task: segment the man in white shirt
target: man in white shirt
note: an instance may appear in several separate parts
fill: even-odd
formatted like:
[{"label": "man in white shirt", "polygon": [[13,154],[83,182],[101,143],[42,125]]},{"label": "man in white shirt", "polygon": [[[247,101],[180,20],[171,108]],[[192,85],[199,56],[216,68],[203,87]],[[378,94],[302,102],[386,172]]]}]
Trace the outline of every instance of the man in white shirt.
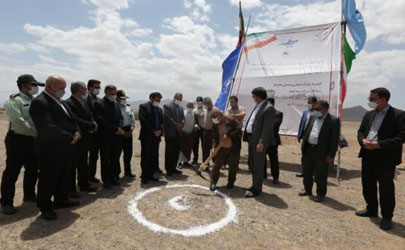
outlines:
[{"label": "man in white shirt", "polygon": [[338,118],[328,113],[329,107],[329,102],[322,100],[315,105],[316,112],[312,115],[304,132],[302,146],[302,150],[304,166],[304,190],[299,193],[300,196],[312,196],[313,177],[316,172],[316,181],[317,185],[315,201],[320,202],[324,201],[327,191],[327,179],[329,166],[333,164],[338,146],[340,131],[340,122]]},{"label": "man in white shirt", "polygon": [[252,187],[245,189],[248,191],[245,195],[246,198],[251,198],[260,195],[263,183],[264,173],[265,154],[269,145],[276,145],[276,143],[273,131],[275,116],[275,109],[266,101],[267,97],[267,93],[265,89],[261,87],[253,89],[252,96],[257,105],[252,112],[247,122],[244,135],[244,141],[248,141],[249,145],[249,166],[252,172]]},{"label": "man in white shirt", "polygon": [[179,167],[187,166],[189,167],[191,166],[189,162],[191,157],[191,153],[194,143],[194,132],[196,123],[193,111],[194,111],[194,102],[190,100],[187,104],[187,108],[184,112],[184,122],[183,127],[181,133],[180,153],[179,162],[180,162]]}]

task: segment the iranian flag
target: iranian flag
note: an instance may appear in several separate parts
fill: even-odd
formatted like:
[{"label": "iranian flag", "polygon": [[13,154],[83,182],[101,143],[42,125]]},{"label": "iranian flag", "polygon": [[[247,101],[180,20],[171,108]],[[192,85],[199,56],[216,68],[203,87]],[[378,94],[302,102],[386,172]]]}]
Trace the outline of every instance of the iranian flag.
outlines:
[{"label": "iranian flag", "polygon": [[244,28],[244,20],[242,11],[241,2],[239,2],[239,39],[236,47],[238,48],[239,47],[243,44],[244,40],[245,33]]},{"label": "iranian flag", "polygon": [[342,63],[343,65],[342,70],[343,68],[341,83],[340,104],[339,108],[339,112],[340,120],[342,117],[342,111],[347,89],[347,76],[349,73],[352,65],[352,61],[356,58],[355,54],[351,48],[345,37],[344,42],[343,58]]}]

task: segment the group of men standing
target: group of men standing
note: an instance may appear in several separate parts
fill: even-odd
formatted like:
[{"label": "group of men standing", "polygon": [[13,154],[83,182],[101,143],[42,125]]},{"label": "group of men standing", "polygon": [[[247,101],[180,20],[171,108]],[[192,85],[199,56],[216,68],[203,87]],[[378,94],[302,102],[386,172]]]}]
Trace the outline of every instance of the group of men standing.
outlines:
[{"label": "group of men standing", "polygon": [[[87,86],[82,82],[75,82],[70,85],[71,96],[65,100],[61,100],[65,94],[66,82],[61,76],[49,76],[45,84],[39,82],[31,75],[20,75],[17,81],[19,93],[11,96],[4,106],[10,123],[5,142],[7,155],[6,166],[2,176],[1,187],[1,204],[4,214],[12,214],[18,211],[13,205],[16,183],[20,170],[24,165],[24,201],[37,203],[42,217],[48,220],[54,220],[58,217],[53,209],[78,206],[81,202],[71,199],[80,197],[77,187],[84,192],[95,192],[98,190],[90,184],[100,182],[95,176],[98,156],[100,151],[101,163],[101,173],[104,189],[111,189],[113,185],[120,185],[119,175],[121,171],[119,159],[122,152],[124,153],[124,162],[125,176],[134,177],[131,171],[130,162],[132,155],[132,135],[135,125],[134,115],[126,103],[127,96],[124,91],[118,90],[112,85],[106,85],[103,98],[98,98],[100,91],[100,80],[89,80]],[[39,87],[46,87],[41,93],[34,97],[38,93]],[[37,192],[34,191],[38,180]]]},{"label": "group of men standing", "polygon": [[[5,214],[12,214],[18,211],[13,205],[16,183],[20,170],[24,165],[24,202],[36,202],[44,219],[51,220],[57,219],[55,208],[79,206],[79,202],[70,199],[79,197],[76,186],[83,192],[97,192],[91,183],[97,183],[96,169],[99,153],[101,158],[101,178],[105,190],[120,185],[120,155],[124,154],[124,176],[131,178],[135,177],[131,170],[133,134],[135,126],[134,114],[126,102],[127,96],[123,90],[119,90],[113,85],[104,86],[104,98],[99,98],[101,83],[97,80],[89,80],[87,86],[82,82],[75,82],[70,85],[71,96],[64,101],[66,82],[61,76],[49,76],[45,84],[36,81],[32,75],[21,75],[17,81],[19,93],[11,96],[4,106],[10,122],[9,129],[5,139],[7,159],[1,182],[1,205]],[[270,159],[273,184],[279,184],[278,147],[281,143],[279,129],[283,119],[283,113],[275,109],[275,99],[267,97],[267,91],[259,86],[250,92],[256,105],[244,125],[245,109],[239,105],[237,96],[229,97],[229,108],[224,112],[214,107],[210,97],[199,97],[186,103],[186,111],[181,105],[184,95],[176,93],[171,102],[160,108],[162,96],[159,92],[150,93],[149,101],[139,106],[141,154],[142,184],[146,184],[150,181],[160,181],[154,173],[162,173],[159,167],[159,145],[163,135],[165,139],[165,170],[167,176],[182,174],[181,168],[198,164],[200,143],[201,143],[203,165],[210,167],[211,158],[213,163],[210,175],[210,190],[215,192],[221,168],[229,166],[227,189],[233,189],[238,169],[242,140],[248,142],[248,165],[252,175],[252,185],[246,189],[245,197],[250,198],[261,195],[264,178],[267,178],[267,154]],[[378,213],[377,182],[378,184],[382,217],[380,228],[387,230],[391,229],[395,200],[394,178],[396,165],[401,163],[402,145],[405,141],[405,113],[389,105],[390,93],[386,88],[377,88],[370,91],[369,106],[373,109],[365,115],[358,131],[358,141],[361,147],[359,156],[362,160],[362,178],[363,194],[368,207],[355,213],[360,217],[376,217]],[[301,144],[303,170],[296,177],[303,177],[304,189],[298,195],[312,197],[317,202],[323,202],[327,193],[327,181],[329,168],[333,163],[339,144],[341,123],[339,119],[329,113],[329,103],[310,96],[307,100],[308,108],[302,115],[298,131],[298,140]],[[316,197],[311,196],[314,179],[316,183]],[[40,87],[46,88],[34,98]],[[37,178],[39,187],[35,193]]]}]

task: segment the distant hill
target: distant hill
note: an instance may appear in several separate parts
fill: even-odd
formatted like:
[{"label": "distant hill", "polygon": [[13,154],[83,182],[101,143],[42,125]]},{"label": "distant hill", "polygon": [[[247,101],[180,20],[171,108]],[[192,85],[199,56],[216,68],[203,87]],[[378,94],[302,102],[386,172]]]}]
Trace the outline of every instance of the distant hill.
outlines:
[{"label": "distant hill", "polygon": [[361,122],[362,119],[364,115],[368,110],[361,106],[356,106],[352,107],[343,109],[342,114],[342,118],[344,121],[348,121]]}]

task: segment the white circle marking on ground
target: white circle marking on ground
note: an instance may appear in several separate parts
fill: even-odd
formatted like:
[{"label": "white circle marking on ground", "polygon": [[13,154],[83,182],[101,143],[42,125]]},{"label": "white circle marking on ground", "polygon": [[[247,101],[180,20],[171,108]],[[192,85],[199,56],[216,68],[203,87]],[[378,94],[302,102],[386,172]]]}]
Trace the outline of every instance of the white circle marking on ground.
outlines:
[{"label": "white circle marking on ground", "polygon": [[[227,215],[220,220],[211,224],[195,226],[189,228],[183,229],[174,229],[165,227],[152,222],[146,219],[143,214],[138,208],[138,202],[143,198],[149,194],[154,192],[159,191],[170,188],[181,188],[185,187],[194,188],[198,188],[206,190],[209,190],[209,188],[203,186],[191,184],[174,184],[176,185],[165,186],[152,188],[137,194],[134,199],[129,202],[128,211],[138,222],[153,231],[185,236],[186,237],[197,237],[220,230],[231,222],[236,221],[237,210],[236,206],[232,201],[230,197],[223,193],[215,190],[215,194],[217,194],[223,198],[228,207]],[[185,196],[178,196],[170,200],[178,205],[177,200]]]}]

